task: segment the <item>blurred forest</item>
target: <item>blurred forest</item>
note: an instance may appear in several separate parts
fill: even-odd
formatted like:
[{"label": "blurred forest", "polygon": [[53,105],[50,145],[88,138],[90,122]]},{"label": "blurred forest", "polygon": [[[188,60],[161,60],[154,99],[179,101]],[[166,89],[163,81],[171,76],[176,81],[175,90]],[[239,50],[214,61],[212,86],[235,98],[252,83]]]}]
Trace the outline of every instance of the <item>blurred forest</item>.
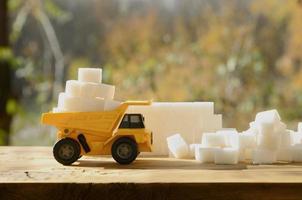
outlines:
[{"label": "blurred forest", "polygon": [[102,0],[1,0],[0,13],[0,89],[0,143],[15,145],[48,145],[53,143],[55,135],[53,129],[39,125],[40,114],[51,109],[56,103],[58,92],[62,91],[66,79],[77,79],[77,67],[102,67],[104,74],[103,81],[117,86],[116,95],[118,100],[135,99],[152,99],[156,101],[214,101],[216,113],[222,113],[224,127],[234,127],[241,131],[248,128],[248,122],[252,121],[256,112],[273,108],[278,109],[283,119],[291,129],[296,129],[297,122],[302,120],[302,1],[268,0],[232,0],[228,1],[218,0]]}]

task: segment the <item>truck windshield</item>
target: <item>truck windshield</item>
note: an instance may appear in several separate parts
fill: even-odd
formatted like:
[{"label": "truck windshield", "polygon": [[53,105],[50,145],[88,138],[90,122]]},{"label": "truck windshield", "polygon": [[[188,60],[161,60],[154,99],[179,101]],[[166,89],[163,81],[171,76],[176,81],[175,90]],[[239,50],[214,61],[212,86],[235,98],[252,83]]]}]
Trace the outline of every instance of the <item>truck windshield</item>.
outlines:
[{"label": "truck windshield", "polygon": [[143,120],[143,116],[140,114],[125,114],[121,123],[119,127],[120,128],[145,128]]}]

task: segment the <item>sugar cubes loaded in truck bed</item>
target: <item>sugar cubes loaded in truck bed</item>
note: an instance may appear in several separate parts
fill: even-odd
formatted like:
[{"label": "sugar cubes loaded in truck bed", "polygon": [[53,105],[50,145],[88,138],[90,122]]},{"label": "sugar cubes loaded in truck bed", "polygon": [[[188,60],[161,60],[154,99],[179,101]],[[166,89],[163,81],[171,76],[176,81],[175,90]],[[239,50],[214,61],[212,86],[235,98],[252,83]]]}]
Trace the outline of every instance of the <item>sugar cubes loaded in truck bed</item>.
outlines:
[{"label": "sugar cubes loaded in truck bed", "polygon": [[69,80],[66,82],[65,91],[59,94],[57,107],[53,109],[53,112],[80,112],[97,111],[112,110],[119,106],[121,102],[113,100],[114,98],[115,86],[107,84],[102,83],[102,69],[98,68],[79,68],[78,73],[78,80]]}]

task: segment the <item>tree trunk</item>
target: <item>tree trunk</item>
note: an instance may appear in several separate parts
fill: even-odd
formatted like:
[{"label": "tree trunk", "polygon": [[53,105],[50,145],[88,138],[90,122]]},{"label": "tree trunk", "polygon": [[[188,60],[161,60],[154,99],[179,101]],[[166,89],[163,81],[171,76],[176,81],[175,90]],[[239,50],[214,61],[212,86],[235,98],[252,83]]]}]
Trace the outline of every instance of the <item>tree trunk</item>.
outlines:
[{"label": "tree trunk", "polygon": [[[0,58],[0,135],[2,140],[4,141],[0,141],[0,144],[9,145],[9,139],[10,127],[12,119],[12,115],[7,112],[6,106],[8,101],[10,97],[11,89],[11,70],[10,65],[8,61]],[[0,0],[0,50],[7,49],[9,48],[8,27],[8,8],[7,4],[8,0]]]}]

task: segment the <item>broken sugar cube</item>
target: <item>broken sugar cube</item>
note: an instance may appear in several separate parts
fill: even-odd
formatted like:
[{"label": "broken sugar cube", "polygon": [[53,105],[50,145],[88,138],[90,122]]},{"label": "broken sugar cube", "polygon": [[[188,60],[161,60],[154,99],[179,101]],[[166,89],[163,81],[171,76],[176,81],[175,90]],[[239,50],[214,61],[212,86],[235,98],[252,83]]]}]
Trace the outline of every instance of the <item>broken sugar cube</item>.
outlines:
[{"label": "broken sugar cube", "polygon": [[175,158],[187,158],[189,155],[189,148],[187,144],[183,138],[182,138],[180,134],[176,134],[169,137],[167,137],[168,148]]},{"label": "broken sugar cube", "polygon": [[270,123],[274,124],[280,122],[281,119],[279,114],[277,110],[273,109],[275,110],[270,110],[257,113],[255,118],[255,122],[260,123],[258,122],[265,123]]}]

